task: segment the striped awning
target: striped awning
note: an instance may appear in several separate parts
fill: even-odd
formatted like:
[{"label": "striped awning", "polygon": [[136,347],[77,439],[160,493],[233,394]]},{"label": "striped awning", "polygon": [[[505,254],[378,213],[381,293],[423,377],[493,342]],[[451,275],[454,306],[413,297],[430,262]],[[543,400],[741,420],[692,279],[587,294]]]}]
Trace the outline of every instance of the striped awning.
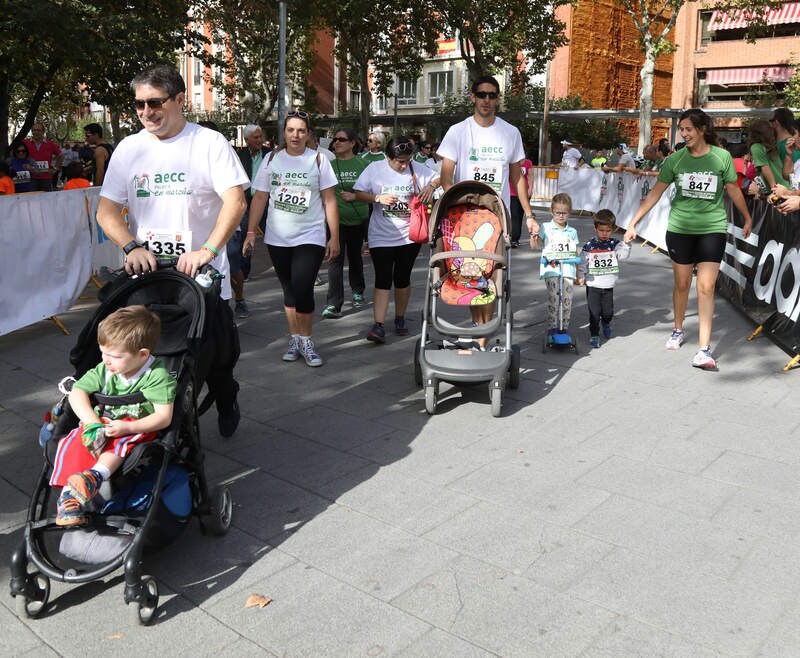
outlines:
[{"label": "striped awning", "polygon": [[709,85],[748,85],[761,83],[765,79],[769,82],[786,82],[792,77],[793,69],[787,66],[773,66],[771,67],[750,67],[715,69],[709,69],[705,71],[705,82]]},{"label": "striped awning", "polygon": [[[708,27],[709,31],[737,29],[742,29],[746,27],[753,14],[747,10],[737,10],[730,17],[726,11],[713,11]],[[786,3],[780,9],[767,10],[766,21],[768,25],[775,25],[795,23],[800,23],[800,3]]]}]

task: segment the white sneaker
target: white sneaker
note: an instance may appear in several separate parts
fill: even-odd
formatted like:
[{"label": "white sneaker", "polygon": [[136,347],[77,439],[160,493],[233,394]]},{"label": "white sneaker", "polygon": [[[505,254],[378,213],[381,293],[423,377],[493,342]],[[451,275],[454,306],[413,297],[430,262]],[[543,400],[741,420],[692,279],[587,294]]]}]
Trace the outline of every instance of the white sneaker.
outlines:
[{"label": "white sneaker", "polygon": [[709,346],[699,349],[692,361],[692,366],[698,368],[709,370],[716,370],[717,367]]},{"label": "white sneaker", "polygon": [[289,345],[286,352],[282,355],[282,360],[288,362],[292,362],[298,360],[300,355],[299,340],[297,336],[292,336],[289,341]]},{"label": "white sneaker", "polygon": [[674,328],[670,337],[667,341],[665,347],[669,350],[677,350],[681,347],[684,342],[684,332],[680,330]]},{"label": "white sneaker", "polygon": [[315,352],[313,341],[309,338],[304,338],[299,341],[299,351],[304,358],[307,365],[311,367],[317,367],[323,365],[323,361],[319,355]]}]

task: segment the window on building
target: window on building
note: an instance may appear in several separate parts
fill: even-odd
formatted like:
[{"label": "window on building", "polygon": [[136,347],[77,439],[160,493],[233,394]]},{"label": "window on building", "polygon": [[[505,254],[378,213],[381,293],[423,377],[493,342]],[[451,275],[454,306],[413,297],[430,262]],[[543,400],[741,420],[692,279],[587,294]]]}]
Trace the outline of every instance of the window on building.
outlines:
[{"label": "window on building", "polygon": [[349,95],[348,105],[348,109],[351,110],[356,111],[360,109],[360,98],[361,96],[359,91],[350,90]]},{"label": "window on building", "polygon": [[399,106],[416,105],[417,103],[417,79],[406,79],[400,78],[398,81],[397,102]]},{"label": "window on building", "polygon": [[438,104],[442,103],[446,94],[453,92],[453,71],[441,71],[429,73],[428,78],[428,90],[429,102],[432,104]]},{"label": "window on building", "polygon": [[713,33],[709,29],[709,25],[713,11],[705,11],[701,10],[698,14],[698,48],[703,49],[712,41]]},{"label": "window on building", "polygon": [[197,58],[194,58],[194,69],[193,82],[195,86],[201,86],[203,81],[203,65],[202,61]]},{"label": "window on building", "polygon": [[379,96],[375,96],[373,100],[374,108],[375,112],[380,113],[386,113],[388,105],[387,98],[384,94]]}]

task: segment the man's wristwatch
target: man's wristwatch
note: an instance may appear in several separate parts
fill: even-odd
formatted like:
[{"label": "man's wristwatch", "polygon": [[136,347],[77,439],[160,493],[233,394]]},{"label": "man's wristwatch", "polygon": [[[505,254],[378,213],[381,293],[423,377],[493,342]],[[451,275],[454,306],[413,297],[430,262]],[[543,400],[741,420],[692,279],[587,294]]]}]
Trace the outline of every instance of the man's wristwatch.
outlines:
[{"label": "man's wristwatch", "polygon": [[131,252],[137,248],[143,247],[143,245],[135,240],[133,240],[123,246],[122,249],[126,257]]}]

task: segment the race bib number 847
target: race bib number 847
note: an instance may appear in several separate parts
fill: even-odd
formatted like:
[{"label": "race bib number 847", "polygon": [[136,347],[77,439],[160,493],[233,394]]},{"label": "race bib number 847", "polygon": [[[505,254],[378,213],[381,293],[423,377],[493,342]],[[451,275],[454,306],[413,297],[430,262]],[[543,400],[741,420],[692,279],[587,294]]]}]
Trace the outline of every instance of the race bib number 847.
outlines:
[{"label": "race bib number 847", "polygon": [[687,172],[682,175],[680,183],[681,191],[683,197],[695,198],[707,200],[713,200],[716,196],[718,185],[718,177],[712,174],[707,174],[691,173]]}]

